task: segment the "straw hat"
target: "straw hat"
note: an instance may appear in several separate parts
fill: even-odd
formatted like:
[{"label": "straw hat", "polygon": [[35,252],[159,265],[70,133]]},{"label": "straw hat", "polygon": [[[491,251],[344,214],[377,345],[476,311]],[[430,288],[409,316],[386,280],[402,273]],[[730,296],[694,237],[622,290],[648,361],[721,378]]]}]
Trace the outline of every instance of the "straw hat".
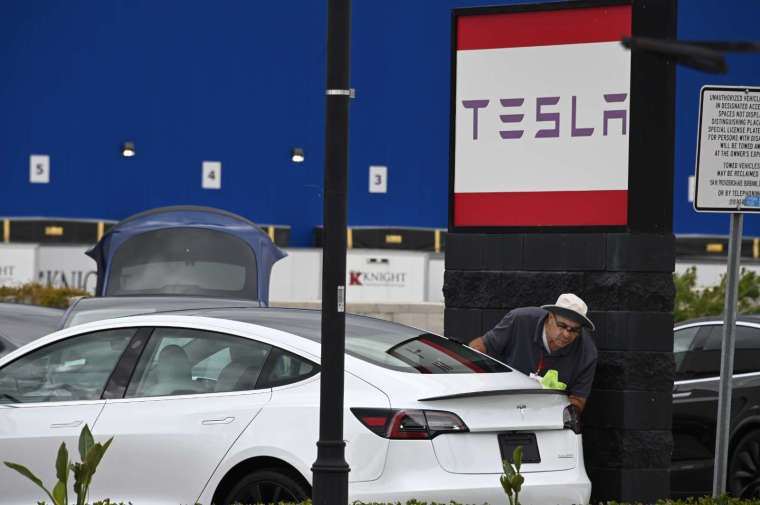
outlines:
[{"label": "straw hat", "polygon": [[555,304],[551,305],[544,305],[540,307],[544,309],[577,322],[584,326],[589,328],[594,332],[595,326],[586,316],[588,309],[586,303],[576,295],[571,293],[564,293],[559,296]]}]

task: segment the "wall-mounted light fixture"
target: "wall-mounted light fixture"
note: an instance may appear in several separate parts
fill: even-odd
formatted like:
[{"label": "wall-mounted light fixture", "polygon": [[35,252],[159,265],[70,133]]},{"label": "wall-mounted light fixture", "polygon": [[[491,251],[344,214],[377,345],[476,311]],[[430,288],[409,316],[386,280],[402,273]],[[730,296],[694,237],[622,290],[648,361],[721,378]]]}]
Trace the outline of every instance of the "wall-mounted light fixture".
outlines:
[{"label": "wall-mounted light fixture", "polygon": [[305,156],[304,151],[301,147],[297,147],[292,149],[291,156],[291,161],[295,163],[301,163],[305,161]]},{"label": "wall-mounted light fixture", "polygon": [[130,141],[125,141],[121,148],[121,155],[126,158],[134,157],[136,155],[136,151],[134,142]]}]

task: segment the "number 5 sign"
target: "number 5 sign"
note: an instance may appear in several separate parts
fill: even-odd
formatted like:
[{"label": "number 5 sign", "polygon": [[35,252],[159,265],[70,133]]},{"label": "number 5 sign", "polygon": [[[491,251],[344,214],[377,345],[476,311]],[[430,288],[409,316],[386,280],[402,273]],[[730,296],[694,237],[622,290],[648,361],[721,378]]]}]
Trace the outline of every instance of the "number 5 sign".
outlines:
[{"label": "number 5 sign", "polygon": [[30,183],[39,183],[46,184],[50,182],[50,159],[48,155],[30,155],[29,178]]}]

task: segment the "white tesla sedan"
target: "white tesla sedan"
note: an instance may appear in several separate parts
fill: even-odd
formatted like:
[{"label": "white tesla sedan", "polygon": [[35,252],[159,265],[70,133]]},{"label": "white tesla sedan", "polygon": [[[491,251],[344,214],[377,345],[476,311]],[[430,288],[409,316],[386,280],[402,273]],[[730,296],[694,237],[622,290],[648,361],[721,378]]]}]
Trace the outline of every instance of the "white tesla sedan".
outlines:
[{"label": "white tesla sedan", "polygon": [[[24,464],[49,484],[55,481],[53,462],[58,445],[64,440],[74,455],[80,429],[88,423],[98,441],[116,437],[94,477],[90,499],[108,498],[142,504],[218,504],[298,501],[309,496],[319,423],[320,313],[312,310],[248,309],[210,309],[112,319],[68,328],[37,340],[0,359],[0,460]],[[415,498],[425,501],[499,504],[506,500],[499,482],[503,460],[519,445],[524,447],[524,504],[588,504],[591,486],[584,468],[578,422],[564,394],[540,388],[537,382],[455,341],[397,324],[359,316],[346,316],[346,336],[344,435],[350,472],[349,500],[393,502]],[[35,485],[2,465],[0,475],[3,505],[28,505],[44,498]]]}]

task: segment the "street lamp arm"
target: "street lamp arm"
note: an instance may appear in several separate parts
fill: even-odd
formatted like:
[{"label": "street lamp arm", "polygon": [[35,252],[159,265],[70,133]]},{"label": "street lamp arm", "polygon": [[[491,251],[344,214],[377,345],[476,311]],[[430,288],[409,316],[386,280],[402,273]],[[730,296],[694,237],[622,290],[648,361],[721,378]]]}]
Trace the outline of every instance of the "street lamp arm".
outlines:
[{"label": "street lamp arm", "polygon": [[726,73],[728,69],[724,55],[719,50],[688,42],[642,37],[626,37],[621,40],[622,45],[632,51],[645,51],[669,57],[676,63],[709,73]]}]

